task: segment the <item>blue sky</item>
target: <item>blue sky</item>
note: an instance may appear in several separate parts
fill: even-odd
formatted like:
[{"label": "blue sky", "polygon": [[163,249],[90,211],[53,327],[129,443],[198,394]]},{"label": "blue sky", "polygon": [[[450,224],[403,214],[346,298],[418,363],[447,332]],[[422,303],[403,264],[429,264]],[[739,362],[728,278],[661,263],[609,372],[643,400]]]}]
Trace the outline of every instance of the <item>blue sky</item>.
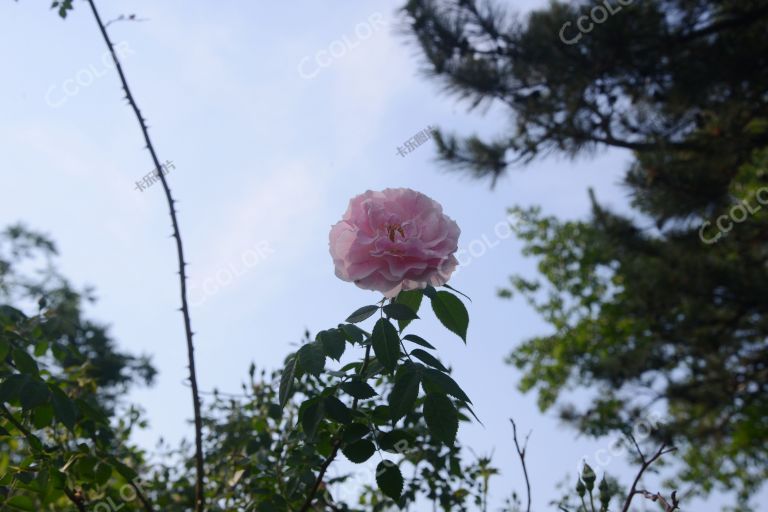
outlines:
[{"label": "blue sky", "polygon": [[[516,391],[518,372],[502,362],[514,345],[548,328],[522,300],[498,300],[495,292],[513,272],[535,275],[534,262],[523,258],[515,238],[499,240],[494,231],[510,205],[541,205],[546,213],[572,219],[588,212],[588,186],[607,204],[622,209],[628,198],[618,183],[630,154],[606,151],[593,159],[573,162],[551,158],[510,174],[492,192],[487,183],[444,172],[434,164],[434,148],[427,143],[405,157],[397,156],[396,147],[429,125],[464,134],[504,131],[508,121],[498,110],[472,112],[420,75],[417,49],[395,30],[395,1],[271,2],[267,7],[244,2],[118,0],[100,3],[105,20],[134,12],[146,22],[112,24],[110,34],[122,44],[124,66],[162,159],[174,162],[168,178],[179,202],[180,220],[189,261],[200,387],[237,393],[251,361],[263,368],[277,368],[305,328],[315,331],[334,325],[356,308],[374,301],[376,296],[335,278],[327,246],[328,231],[345,210],[349,198],[367,189],[406,186],[433,196],[462,227],[461,248],[474,244],[474,255],[451,282],[473,298],[468,346],[442,329],[430,314],[418,330],[437,343],[440,354],[473,399],[484,425],[461,426],[460,439],[478,454],[493,453],[503,474],[491,484],[494,504],[523,485],[507,418],[513,416],[522,430],[532,429],[529,464],[538,506],[555,496],[554,486],[581,461],[610,445],[610,440],[588,440],[561,426],[552,413],[540,414],[533,398]],[[82,4],[63,22],[40,1],[0,2],[0,55],[6,76],[0,83],[0,168],[10,186],[0,204],[2,225],[19,220],[52,235],[60,247],[62,271],[79,285],[94,285],[99,299],[90,314],[110,324],[112,334],[126,350],[150,354],[161,373],[154,388],[135,390],[129,398],[144,407],[151,427],[135,439],[150,448],[160,435],[173,442],[191,434],[183,332],[178,306],[175,255],[167,209],[159,184],[140,192],[134,184],[153,168],[132,114],[123,101],[116,73],[106,65],[105,49],[89,11]],[[617,456],[604,469],[628,479],[625,460]],[[522,11],[545,2],[529,0],[514,3]],[[373,473],[360,468],[362,481],[373,482]],[[712,500],[695,510],[717,510]]]}]

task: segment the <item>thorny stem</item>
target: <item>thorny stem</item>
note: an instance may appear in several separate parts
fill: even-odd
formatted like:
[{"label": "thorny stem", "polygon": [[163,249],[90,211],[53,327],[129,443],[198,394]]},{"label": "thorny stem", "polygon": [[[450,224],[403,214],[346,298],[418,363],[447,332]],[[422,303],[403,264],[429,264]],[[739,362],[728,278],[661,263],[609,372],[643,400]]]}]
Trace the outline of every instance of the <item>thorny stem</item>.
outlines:
[{"label": "thorny stem", "polygon": [[203,512],[205,507],[204,486],[204,459],[202,441],[202,422],[201,409],[196,372],[194,354],[193,335],[187,297],[186,273],[183,247],[175,204],[170,188],[164,174],[158,157],[150,138],[145,120],[142,116],[135,99],[131,91],[119,60],[93,0],[87,0],[90,6],[101,33],[109,50],[120,78],[126,98],[135,114],[139,124],[156,170],[164,190],[170,213],[178,258],[181,301],[181,311],[183,315],[188,357],[188,364],[193,401],[196,451],[195,456],[196,475],[194,512]]},{"label": "thorny stem", "polygon": [[[335,460],[342,443],[342,439],[340,436],[334,443],[330,454],[321,465],[320,470],[308,497],[299,512],[307,512],[311,506],[327,471],[332,462]],[[363,376],[368,366],[370,355],[371,347],[370,342],[366,348],[364,361],[359,373],[360,376]],[[352,410],[356,410],[358,405],[358,400],[356,397],[353,401]]]}]

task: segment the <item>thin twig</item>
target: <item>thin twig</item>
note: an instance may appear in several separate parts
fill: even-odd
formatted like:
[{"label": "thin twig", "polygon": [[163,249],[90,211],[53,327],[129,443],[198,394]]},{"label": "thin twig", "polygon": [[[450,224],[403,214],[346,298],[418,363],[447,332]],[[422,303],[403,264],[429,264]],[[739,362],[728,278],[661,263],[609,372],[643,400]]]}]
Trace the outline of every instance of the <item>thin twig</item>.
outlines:
[{"label": "thin twig", "polygon": [[528,441],[532,432],[529,432],[526,436],[524,444],[521,449],[517,435],[517,430],[515,422],[511,417],[510,419],[513,429],[513,438],[516,450],[520,459],[526,483],[527,497],[527,512],[530,512],[531,508],[531,488],[525,459]]},{"label": "thin twig", "polygon": [[676,494],[676,491],[673,492],[671,496],[672,503],[671,504],[659,493],[654,494],[646,490],[636,490],[634,494],[639,494],[653,502],[657,502],[664,507],[664,512],[674,512],[675,510],[679,510],[679,501]]},{"label": "thin twig", "polygon": [[194,355],[193,335],[187,297],[186,273],[183,247],[175,205],[168,182],[161,170],[161,165],[149,135],[147,126],[131,91],[119,60],[93,0],[88,0],[95,18],[105,42],[110,52],[120,78],[126,97],[136,116],[156,170],[164,190],[170,213],[178,258],[181,300],[181,311],[183,315],[188,357],[188,364],[193,401],[196,451],[195,455],[196,477],[194,511],[202,512],[205,506],[204,485],[204,460],[202,440],[202,418]]},{"label": "thin twig", "polygon": [[141,489],[134,481],[129,481],[129,485],[133,488],[142,504],[146,512],[154,512],[154,508]]},{"label": "thin twig", "polygon": [[109,21],[104,24],[105,27],[109,27],[111,24],[116,23],[121,21],[142,22],[149,20],[145,18],[137,18],[135,14],[131,14],[127,16],[125,15],[121,15]]},{"label": "thin twig", "polygon": [[633,442],[642,460],[642,466],[635,478],[628,494],[621,512],[628,512],[632,501],[637,492],[637,486],[641,478],[647,469],[657,460],[662,456],[667,453],[673,452],[677,449],[673,447],[668,447],[666,443],[663,443],[651,458],[647,459],[634,438],[630,433],[628,436]]}]

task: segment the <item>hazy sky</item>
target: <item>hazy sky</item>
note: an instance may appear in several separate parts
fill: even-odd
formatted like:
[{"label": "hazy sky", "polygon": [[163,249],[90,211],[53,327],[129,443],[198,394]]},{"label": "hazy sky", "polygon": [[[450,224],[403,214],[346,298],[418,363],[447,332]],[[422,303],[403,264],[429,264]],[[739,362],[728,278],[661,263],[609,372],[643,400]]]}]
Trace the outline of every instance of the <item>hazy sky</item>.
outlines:
[{"label": "hazy sky", "polygon": [[[439,353],[468,392],[484,425],[462,425],[459,438],[479,455],[493,452],[503,475],[492,482],[493,503],[524,487],[507,418],[514,417],[523,431],[532,430],[528,459],[538,506],[555,496],[554,486],[584,458],[612,445],[610,439],[591,441],[560,425],[552,413],[539,413],[533,395],[524,396],[515,388],[520,374],[502,361],[519,342],[548,329],[523,300],[503,301],[495,293],[513,271],[535,276],[535,263],[522,257],[518,241],[496,235],[509,205],[541,205],[546,213],[574,219],[588,213],[587,187],[592,187],[606,204],[623,209],[628,197],[618,183],[630,155],[611,151],[579,162],[551,159],[510,174],[492,192],[487,184],[442,171],[434,162],[435,149],[428,143],[402,158],[396,148],[428,125],[462,133],[492,134],[505,128],[507,120],[495,110],[472,112],[420,75],[417,49],[396,30],[396,2],[379,0],[303,2],[134,1],[100,1],[104,19],[135,13],[146,22],[111,24],[112,39],[121,43],[124,66],[162,159],[174,162],[168,177],[179,204],[181,226],[188,256],[200,384],[203,389],[238,392],[252,360],[261,368],[276,369],[306,328],[315,331],[335,325],[358,307],[375,301],[377,296],[335,278],[328,250],[328,231],[345,210],[350,197],[368,189],[408,186],[437,199],[462,228],[461,247],[472,253],[451,283],[473,298],[468,346],[442,328],[430,313],[417,329],[438,345]],[[72,18],[62,21],[42,1],[0,2],[0,57],[6,74],[0,84],[0,166],[7,187],[0,205],[2,225],[20,220],[53,236],[61,250],[61,270],[78,285],[93,284],[100,299],[89,314],[111,325],[111,333],[126,350],[150,354],[161,373],[154,388],[135,390],[129,398],[145,409],[151,427],[135,440],[150,448],[160,435],[175,442],[190,435],[191,402],[186,379],[186,354],[178,301],[175,252],[166,205],[159,183],[141,192],[134,184],[153,168],[133,116],[123,100],[116,74],[108,64],[104,46],[87,6],[79,1]],[[602,468],[627,480],[626,460],[617,456]],[[544,3],[531,0],[513,3],[522,11]],[[373,472],[359,467],[361,481],[373,482]],[[695,509],[704,512],[717,510],[711,501]]]}]

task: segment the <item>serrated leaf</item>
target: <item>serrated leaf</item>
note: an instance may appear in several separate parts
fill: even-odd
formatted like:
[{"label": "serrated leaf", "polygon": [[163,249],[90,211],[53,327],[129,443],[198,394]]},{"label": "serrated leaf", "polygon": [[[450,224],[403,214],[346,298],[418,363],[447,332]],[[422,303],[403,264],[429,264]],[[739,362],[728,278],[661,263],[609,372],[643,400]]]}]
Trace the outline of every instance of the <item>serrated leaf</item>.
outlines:
[{"label": "serrated leaf", "polygon": [[431,302],[433,310],[438,318],[444,326],[461,337],[466,344],[466,339],[469,317],[467,310],[461,300],[450,292],[442,291],[437,291],[431,298]]},{"label": "serrated leaf", "polygon": [[426,393],[435,392],[435,391],[451,395],[468,403],[472,403],[468,396],[450,376],[435,369],[427,368],[423,374],[423,386]]},{"label": "serrated leaf", "polygon": [[22,373],[37,376],[39,373],[38,365],[30,355],[26,351],[18,349],[11,349],[11,356],[18,370]]},{"label": "serrated leaf", "polygon": [[279,386],[279,393],[278,395],[280,407],[284,408],[293,390],[294,382],[298,361],[296,354],[288,357],[286,364],[281,375],[281,378]]},{"label": "serrated leaf", "polygon": [[338,329],[332,329],[328,330],[322,331],[317,335],[317,340],[321,345],[325,354],[329,357],[337,361],[339,361],[345,350],[346,343],[346,339],[342,331]]},{"label": "serrated leaf", "polygon": [[361,322],[365,320],[374,314],[380,307],[375,305],[371,305],[369,306],[365,306],[360,308],[351,314],[345,321],[353,324]]},{"label": "serrated leaf", "polygon": [[352,343],[362,344],[367,335],[365,331],[353,324],[340,324],[339,327],[345,335],[346,339]]},{"label": "serrated leaf", "polygon": [[364,424],[360,423],[353,423],[346,426],[342,433],[342,437],[343,441],[347,443],[351,443],[359,440],[368,435],[370,431],[368,426]]},{"label": "serrated leaf", "polygon": [[314,438],[317,429],[324,416],[324,401],[316,398],[304,402],[300,411],[301,423],[306,436],[311,439]]},{"label": "serrated leaf", "polygon": [[449,446],[453,446],[458,430],[458,412],[452,402],[447,396],[440,393],[428,393],[424,401],[423,412],[425,421],[429,430],[433,437]]},{"label": "serrated leaf", "polygon": [[377,392],[368,384],[358,379],[354,379],[341,385],[342,390],[353,397],[362,400],[371,398],[377,395]]},{"label": "serrated leaf", "polygon": [[399,336],[396,329],[389,320],[382,318],[377,321],[372,333],[372,346],[377,359],[388,372],[392,373],[397,366],[397,362],[400,356],[400,343]]},{"label": "serrated leaf", "polygon": [[391,303],[383,307],[384,314],[395,320],[410,321],[418,319],[416,312],[408,305],[397,303]]},{"label": "serrated leaf", "polygon": [[23,409],[28,410],[33,409],[48,402],[51,394],[47,386],[42,382],[35,380],[29,380],[23,387],[21,391],[20,401]]},{"label": "serrated leaf", "polygon": [[391,415],[389,406],[384,405],[380,405],[375,407],[373,413],[373,420],[376,425],[383,425],[387,424],[391,422]]},{"label": "serrated leaf", "polygon": [[317,376],[321,374],[324,369],[326,356],[320,344],[316,342],[312,342],[302,346],[297,353],[298,363],[298,367],[305,372]]},{"label": "serrated leaf", "polygon": [[378,464],[376,474],[376,480],[380,490],[387,496],[394,500],[398,500],[402,494],[404,483],[403,477],[398,466],[389,461],[385,460]]},{"label": "serrated leaf", "polygon": [[[423,290],[409,290],[407,291],[403,291],[399,293],[395,300],[396,303],[403,304],[410,307],[417,315],[424,295]],[[401,332],[410,324],[411,320],[398,320],[399,328]]]},{"label": "serrated leaf", "polygon": [[413,410],[418,396],[419,388],[421,381],[421,372],[413,365],[402,368],[398,373],[391,393],[389,397],[389,405],[393,421],[397,421],[402,417]]},{"label": "serrated leaf", "polygon": [[376,449],[372,441],[363,439],[352,443],[342,449],[343,454],[353,463],[362,463],[368,460],[375,453]]},{"label": "serrated leaf", "polygon": [[394,453],[402,454],[408,451],[413,445],[413,436],[404,430],[392,430],[392,431],[381,434],[378,438],[379,447],[383,450]]},{"label": "serrated leaf", "polygon": [[0,403],[14,401],[20,398],[22,388],[29,380],[29,376],[18,374],[14,374],[5,378],[0,384]]},{"label": "serrated leaf", "polygon": [[61,423],[70,430],[75,429],[75,423],[77,420],[77,409],[74,402],[68,397],[66,393],[57,387],[51,384],[49,388],[51,391],[51,405],[53,405],[53,412]]},{"label": "serrated leaf", "polygon": [[333,396],[325,398],[324,408],[325,406],[325,415],[332,420],[344,424],[351,423],[352,417],[349,408],[337,398]]},{"label": "serrated leaf", "polygon": [[421,346],[429,349],[436,350],[436,348],[425,340],[417,335],[409,334],[404,337],[403,340],[406,340]]},{"label": "serrated leaf", "polygon": [[414,357],[415,357],[426,364],[432,367],[447,373],[448,370],[436,357],[429,353],[423,350],[419,349],[415,349],[409,354]]}]

